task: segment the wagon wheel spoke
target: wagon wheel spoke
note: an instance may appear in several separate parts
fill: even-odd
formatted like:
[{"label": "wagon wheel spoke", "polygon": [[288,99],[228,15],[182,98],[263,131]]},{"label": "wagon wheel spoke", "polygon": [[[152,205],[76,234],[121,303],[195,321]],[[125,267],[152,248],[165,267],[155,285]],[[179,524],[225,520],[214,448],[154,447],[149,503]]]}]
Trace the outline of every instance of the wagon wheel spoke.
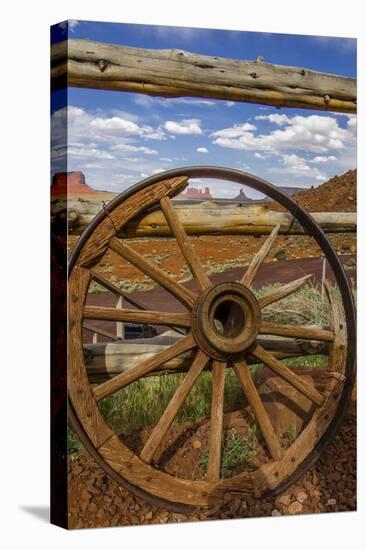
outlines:
[{"label": "wagon wheel spoke", "polygon": [[279,232],[280,228],[280,224],[278,224],[272,231],[258,252],[254,256],[242,278],[240,282],[245,286],[250,287],[254,279],[256,274],[264,262]]},{"label": "wagon wheel spoke", "polygon": [[212,390],[211,407],[210,428],[209,451],[209,457],[207,475],[207,480],[213,482],[219,480],[220,476],[222,445],[223,423],[224,395],[226,363],[222,363],[217,361],[213,361],[212,370]]},{"label": "wagon wheel spoke", "polygon": [[130,262],[167,290],[178,299],[181,303],[189,308],[194,304],[197,296],[192,292],[165,274],[161,269],[146,261],[144,257],[130,247],[130,246],[114,237],[109,242],[109,247],[115,252]]},{"label": "wagon wheel spoke", "polygon": [[143,311],[127,309],[119,309],[107,307],[89,306],[85,306],[83,317],[87,319],[100,320],[129,322],[136,323],[160,325],[169,326],[173,325],[181,327],[190,327],[190,315],[187,313],[169,313],[147,310]]},{"label": "wagon wheel spoke", "polygon": [[160,206],[165,216],[172,233],[175,237],[179,246],[180,250],[184,257],[190,269],[192,274],[196,281],[199,289],[202,292],[209,288],[212,284],[205,272],[199,259],[187,235],[183,225],[177,214],[169,197],[163,197],[160,201]]},{"label": "wagon wheel spoke", "polygon": [[183,405],[187,397],[198,377],[209,360],[208,356],[200,350],[199,350],[187,374],[180,385],[178,387],[158,423],[153,430],[149,438],[143,448],[140,455],[141,459],[148,463],[151,462],[157,450],[167,433],[180,409]]},{"label": "wagon wheel spoke", "polygon": [[129,293],[125,292],[116,286],[108,280],[95,271],[90,268],[90,272],[93,280],[110,292],[115,295],[122,298],[126,301],[131,304],[138,309],[142,310],[147,309],[143,305],[131,297]]},{"label": "wagon wheel spoke", "polygon": [[[130,294],[122,290],[93,270],[90,270],[93,280],[110,292],[119,297],[122,297],[124,300],[132,305],[137,309],[142,310],[146,310],[145,306],[144,306],[136,300],[130,296]],[[172,326],[171,329],[180,334],[185,334],[185,331],[181,329],[176,326]]]},{"label": "wagon wheel spoke", "polygon": [[333,342],[335,337],[334,332],[316,327],[298,326],[271,323],[263,321],[260,326],[259,333],[264,334],[281,336],[293,338],[298,338],[323,341],[329,342]]},{"label": "wagon wheel spoke", "polygon": [[189,334],[178,342],[156,354],[156,355],[134,368],[122,373],[107,381],[99,385],[93,389],[93,393],[96,400],[99,400],[108,396],[140,378],[146,375],[173,358],[195,347],[196,345],[193,335]]},{"label": "wagon wheel spoke", "polygon": [[291,294],[295,292],[303,286],[312,276],[312,274],[309,274],[282,286],[271,293],[258,299],[259,305],[263,308],[286,297]]},{"label": "wagon wheel spoke", "polygon": [[120,339],[119,337],[114,334],[89,324],[85,323],[83,323],[82,328],[94,334],[98,334],[105,337],[109,338],[114,341],[119,341]]},{"label": "wagon wheel spoke", "polygon": [[254,348],[250,350],[251,354],[277,374],[293,386],[305,396],[318,406],[322,405],[324,398],[315,388],[306,382],[299,376],[277,359],[274,355],[267,351],[261,346],[257,344]]},{"label": "wagon wheel spoke", "polygon": [[243,390],[248,400],[250,406],[255,416],[267,445],[271,455],[274,460],[278,460],[282,458],[282,449],[279,441],[262,402],[254,383],[245,360],[240,360],[233,363],[233,367],[238,377]]}]

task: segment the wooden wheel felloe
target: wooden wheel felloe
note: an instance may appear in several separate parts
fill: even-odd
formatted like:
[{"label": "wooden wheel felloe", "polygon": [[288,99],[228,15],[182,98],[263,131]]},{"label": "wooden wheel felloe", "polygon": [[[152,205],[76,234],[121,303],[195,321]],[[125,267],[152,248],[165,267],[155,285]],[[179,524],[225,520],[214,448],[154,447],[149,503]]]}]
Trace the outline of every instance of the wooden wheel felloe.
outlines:
[{"label": "wooden wheel felloe", "polygon": [[[315,462],[328,441],[332,438],[346,409],[354,381],[355,323],[353,299],[342,265],[325,235],[308,214],[286,195],[265,181],[240,171],[209,167],[191,167],[171,171],[147,179],[117,197],[93,221],[80,239],[70,259],[69,268],[69,348],[68,369],[70,422],[87,449],[104,469],[120,483],[139,494],[169,506],[209,506],[221,501],[226,491],[238,491],[259,496],[268,491],[278,491],[296,479]],[[335,299],[333,290],[327,287],[333,314],[331,328],[303,327],[265,322],[261,316],[265,307],[297,291],[310,277],[305,276],[274,290],[263,298],[257,298],[251,289],[254,278],[268,255],[280,230],[279,226],[275,227],[253,258],[240,281],[214,284],[207,275],[175,210],[171,199],[185,188],[189,177],[213,177],[247,185],[268,195],[290,211],[307,232],[313,236],[327,258],[339,287],[342,303]],[[82,327],[85,319],[136,322],[172,327],[185,333],[175,343],[140,364],[93,387],[89,383],[83,354]],[[191,365],[164,412],[152,430],[138,456],[107,425],[100,412],[98,402],[134,382],[154,373],[168,361],[191,352]],[[159,468],[159,450],[186,399],[204,369],[212,374],[212,393],[207,476],[205,480],[180,479]],[[134,309],[86,306],[87,290],[93,278],[103,285],[103,278],[93,271],[107,250],[111,250],[135,266],[164,288],[184,306],[184,312],[171,313]],[[254,471],[245,471],[228,478],[219,477],[222,447],[225,376],[229,367],[235,372],[264,441],[269,459]],[[191,290],[176,281],[136,251],[126,240],[115,237],[129,221],[150,207],[160,207],[181,252],[193,276],[197,290]],[[274,429],[248,367],[248,360],[263,364],[313,403],[313,416],[289,448],[284,447]],[[320,392],[261,345],[260,334],[283,336],[328,343],[328,375],[325,389]]]}]

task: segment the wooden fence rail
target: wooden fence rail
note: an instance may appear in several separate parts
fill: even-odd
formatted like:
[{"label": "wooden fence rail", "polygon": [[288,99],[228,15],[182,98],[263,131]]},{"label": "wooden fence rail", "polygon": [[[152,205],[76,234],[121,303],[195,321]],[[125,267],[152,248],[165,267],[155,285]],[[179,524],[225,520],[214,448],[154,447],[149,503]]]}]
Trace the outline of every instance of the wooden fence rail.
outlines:
[{"label": "wooden fence rail", "polygon": [[248,61],[201,55],[177,49],[158,50],[126,47],[87,40],[70,39],[53,45],[51,56],[52,67],[51,72],[53,89],[68,86],[131,92],[168,97],[189,96],[219,99],[270,105],[280,107],[289,107],[351,113],[356,113],[356,79],[347,77],[313,71],[305,68],[291,67],[272,64],[261,61]]},{"label": "wooden fence rail", "polygon": [[[101,383],[121,373],[134,368],[157,353],[176,342],[178,338],[162,336],[149,339],[142,339],[138,341],[120,340],[120,342],[84,344],[84,354],[88,376],[91,383]],[[287,338],[261,335],[258,339],[265,349],[270,350],[278,359],[328,353],[328,344],[314,341],[296,340]],[[150,376],[156,376],[163,373],[186,372],[190,366],[192,361],[191,354],[188,352],[167,362],[159,369],[154,371]],[[248,364],[259,363],[255,358],[247,357]]]},{"label": "wooden fence rail", "polygon": [[[279,233],[303,234],[304,230],[297,222],[293,223],[293,216],[288,212],[279,212],[270,210],[267,205],[248,205],[240,203],[232,205],[222,205],[213,201],[194,205],[179,205],[179,202],[175,203],[177,213],[188,235],[201,235],[228,234],[232,235],[259,234],[269,234],[278,223],[281,227]],[[66,209],[66,201],[57,201],[52,207],[54,229],[57,233],[57,223],[62,228],[67,217],[69,230],[72,234],[81,234],[85,228],[102,208],[102,203],[98,201],[74,200],[68,200]],[[118,236],[123,237],[169,237],[171,233],[165,217],[160,210],[156,209],[145,212],[142,216],[134,219],[125,226]],[[356,212],[317,212],[312,215],[325,232],[356,232]]]}]

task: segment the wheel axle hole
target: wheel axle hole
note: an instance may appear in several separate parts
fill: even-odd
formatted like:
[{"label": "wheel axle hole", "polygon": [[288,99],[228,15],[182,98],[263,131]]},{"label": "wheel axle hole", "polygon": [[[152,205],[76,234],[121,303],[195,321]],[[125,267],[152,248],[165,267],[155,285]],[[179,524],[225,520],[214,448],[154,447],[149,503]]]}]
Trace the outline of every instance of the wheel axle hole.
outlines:
[{"label": "wheel axle hole", "polygon": [[213,318],[215,329],[221,336],[234,338],[242,332],[245,324],[245,315],[241,306],[236,302],[232,300],[225,300],[218,304],[218,305],[214,311]]}]

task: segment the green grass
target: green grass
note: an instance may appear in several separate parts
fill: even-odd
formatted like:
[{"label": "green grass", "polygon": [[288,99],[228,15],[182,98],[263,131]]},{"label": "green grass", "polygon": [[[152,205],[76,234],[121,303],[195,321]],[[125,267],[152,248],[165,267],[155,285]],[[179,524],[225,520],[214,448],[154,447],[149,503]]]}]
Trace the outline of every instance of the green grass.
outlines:
[{"label": "green grass", "polygon": [[[142,428],[156,424],[183,378],[185,374],[164,374],[158,377],[151,377],[143,379],[132,384],[99,402],[101,412],[107,423],[113,431],[127,435]],[[196,422],[210,415],[212,384],[211,373],[204,372],[199,377],[176,419],[176,423]],[[244,396],[238,380],[232,369],[227,369],[225,384],[225,412],[235,410],[244,404]],[[314,355],[288,359],[282,361],[289,366],[303,365],[310,368],[327,366],[327,357]],[[68,446],[69,452],[77,452],[83,447],[70,427],[68,433]],[[263,367],[258,364],[249,366],[252,376]]]},{"label": "green grass", "polygon": [[[118,433],[127,434],[144,427],[156,424],[167,406],[177,388],[186,374],[164,374],[158,377],[150,377],[135,382],[111,396],[106,398],[99,403],[100,409],[109,426]],[[176,418],[176,423],[194,422],[210,414],[212,386],[212,381],[210,373],[204,372],[199,377],[182,408]],[[241,388],[235,374],[231,370],[227,372],[225,388],[225,398],[226,410],[230,410],[243,399]]]},{"label": "green grass", "polygon": [[290,442],[291,444],[296,440],[298,433],[297,435],[297,430],[295,425],[290,423],[286,431],[290,438]]},{"label": "green grass", "polygon": [[67,433],[67,442],[68,452],[71,453],[77,453],[84,449],[84,448],[82,444],[75,433],[69,425],[68,424]]},{"label": "green grass", "polygon": [[[227,477],[231,474],[233,469],[239,466],[247,466],[252,468],[256,466],[256,451],[257,441],[256,436],[257,428],[255,423],[249,427],[248,437],[242,438],[234,430],[230,431],[225,440],[224,443],[221,462],[221,469],[220,471],[221,477]],[[207,448],[203,450],[200,461],[200,465],[204,472],[207,473],[209,456],[209,451]]]},{"label": "green grass", "polygon": [[305,355],[307,356],[284,359],[282,359],[282,362],[289,367],[294,366],[302,366],[312,368],[326,368],[328,365],[328,357],[325,355]]}]

